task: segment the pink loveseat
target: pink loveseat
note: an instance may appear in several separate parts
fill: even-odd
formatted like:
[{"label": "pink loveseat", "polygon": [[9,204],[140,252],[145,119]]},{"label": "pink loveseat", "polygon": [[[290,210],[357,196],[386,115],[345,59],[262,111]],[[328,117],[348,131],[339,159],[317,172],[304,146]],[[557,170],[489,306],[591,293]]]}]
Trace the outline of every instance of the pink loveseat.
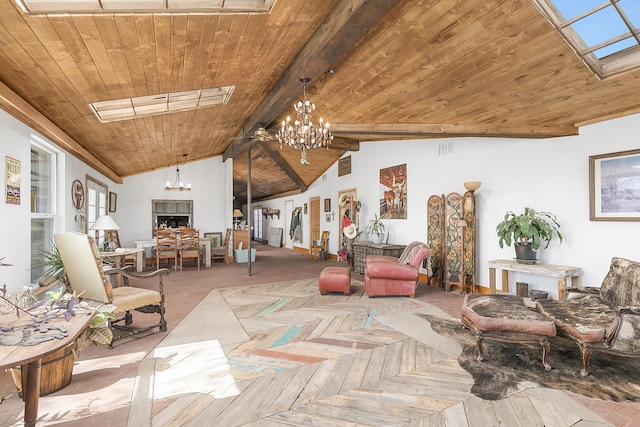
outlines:
[{"label": "pink loveseat", "polygon": [[387,256],[373,255],[367,256],[365,262],[365,280],[364,278],[365,290],[368,297],[381,296],[406,296],[415,297],[415,291],[417,284],[419,268],[423,260],[428,257],[430,253],[426,244],[419,242],[412,242],[405,249],[399,258]]}]

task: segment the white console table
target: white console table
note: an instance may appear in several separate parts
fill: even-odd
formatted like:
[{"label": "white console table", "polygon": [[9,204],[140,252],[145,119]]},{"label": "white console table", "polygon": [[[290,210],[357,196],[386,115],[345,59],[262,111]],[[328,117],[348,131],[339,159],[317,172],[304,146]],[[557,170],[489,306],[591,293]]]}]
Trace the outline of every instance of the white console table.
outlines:
[{"label": "white console table", "polygon": [[558,299],[561,300],[566,293],[566,288],[567,278],[571,278],[572,287],[578,287],[580,278],[582,271],[580,267],[575,267],[555,265],[539,263],[533,264],[523,264],[519,263],[514,260],[494,260],[488,262],[490,273],[490,293],[496,293],[496,268],[502,269],[502,292],[508,292],[508,287],[509,283],[508,276],[508,271],[514,271],[558,278]]}]

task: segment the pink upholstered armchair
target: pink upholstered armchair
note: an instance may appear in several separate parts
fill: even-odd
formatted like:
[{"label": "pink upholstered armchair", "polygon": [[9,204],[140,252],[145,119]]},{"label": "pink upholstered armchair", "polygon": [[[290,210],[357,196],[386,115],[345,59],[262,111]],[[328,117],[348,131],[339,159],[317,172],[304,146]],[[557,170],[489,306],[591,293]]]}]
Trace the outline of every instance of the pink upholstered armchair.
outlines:
[{"label": "pink upholstered armchair", "polygon": [[419,242],[412,242],[405,249],[400,257],[398,258],[388,256],[370,255],[366,257],[365,266],[365,280],[364,278],[365,290],[368,297],[381,296],[406,296],[415,297],[419,268],[423,260],[429,256],[430,252],[426,244]]}]

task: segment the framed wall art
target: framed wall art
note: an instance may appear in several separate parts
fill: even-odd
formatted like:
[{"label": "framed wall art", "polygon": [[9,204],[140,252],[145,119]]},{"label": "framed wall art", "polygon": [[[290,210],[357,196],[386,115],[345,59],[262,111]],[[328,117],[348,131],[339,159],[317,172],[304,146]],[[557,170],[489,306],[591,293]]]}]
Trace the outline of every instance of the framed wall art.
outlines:
[{"label": "framed wall art", "polygon": [[338,160],[338,177],[349,174],[351,173],[351,156],[347,156]]},{"label": "framed wall art", "polygon": [[117,194],[113,192],[109,192],[109,212],[116,212],[117,206]]},{"label": "framed wall art", "polygon": [[6,156],[6,203],[20,205],[20,182],[21,164],[19,160]]},{"label": "framed wall art", "polygon": [[590,220],[623,221],[640,221],[640,149],[592,156],[589,157],[590,209]]},{"label": "framed wall art", "polygon": [[331,200],[330,198],[326,198],[325,200],[324,198],[324,213],[331,212]]},{"label": "framed wall art", "polygon": [[203,232],[203,237],[212,239],[211,240],[211,247],[218,247],[222,245],[222,232],[205,232],[204,234]]},{"label": "framed wall art", "polygon": [[380,217],[388,219],[407,219],[407,177],[406,164],[380,169],[379,187],[380,191]]}]

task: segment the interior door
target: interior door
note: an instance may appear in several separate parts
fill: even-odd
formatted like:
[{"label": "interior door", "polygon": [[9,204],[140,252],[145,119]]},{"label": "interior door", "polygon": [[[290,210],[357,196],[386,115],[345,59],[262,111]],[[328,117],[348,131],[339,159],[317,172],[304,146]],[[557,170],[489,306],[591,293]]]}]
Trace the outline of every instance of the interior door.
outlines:
[{"label": "interior door", "polygon": [[309,199],[310,228],[310,246],[314,240],[320,240],[320,197],[314,197]]},{"label": "interior door", "polygon": [[99,231],[91,230],[90,228],[99,216],[107,214],[107,199],[108,189],[107,185],[87,175],[86,180],[85,190],[87,194],[85,195],[86,205],[86,220],[85,224],[86,228],[85,232],[94,238],[97,244],[99,244],[101,240],[104,240],[104,231]]}]

